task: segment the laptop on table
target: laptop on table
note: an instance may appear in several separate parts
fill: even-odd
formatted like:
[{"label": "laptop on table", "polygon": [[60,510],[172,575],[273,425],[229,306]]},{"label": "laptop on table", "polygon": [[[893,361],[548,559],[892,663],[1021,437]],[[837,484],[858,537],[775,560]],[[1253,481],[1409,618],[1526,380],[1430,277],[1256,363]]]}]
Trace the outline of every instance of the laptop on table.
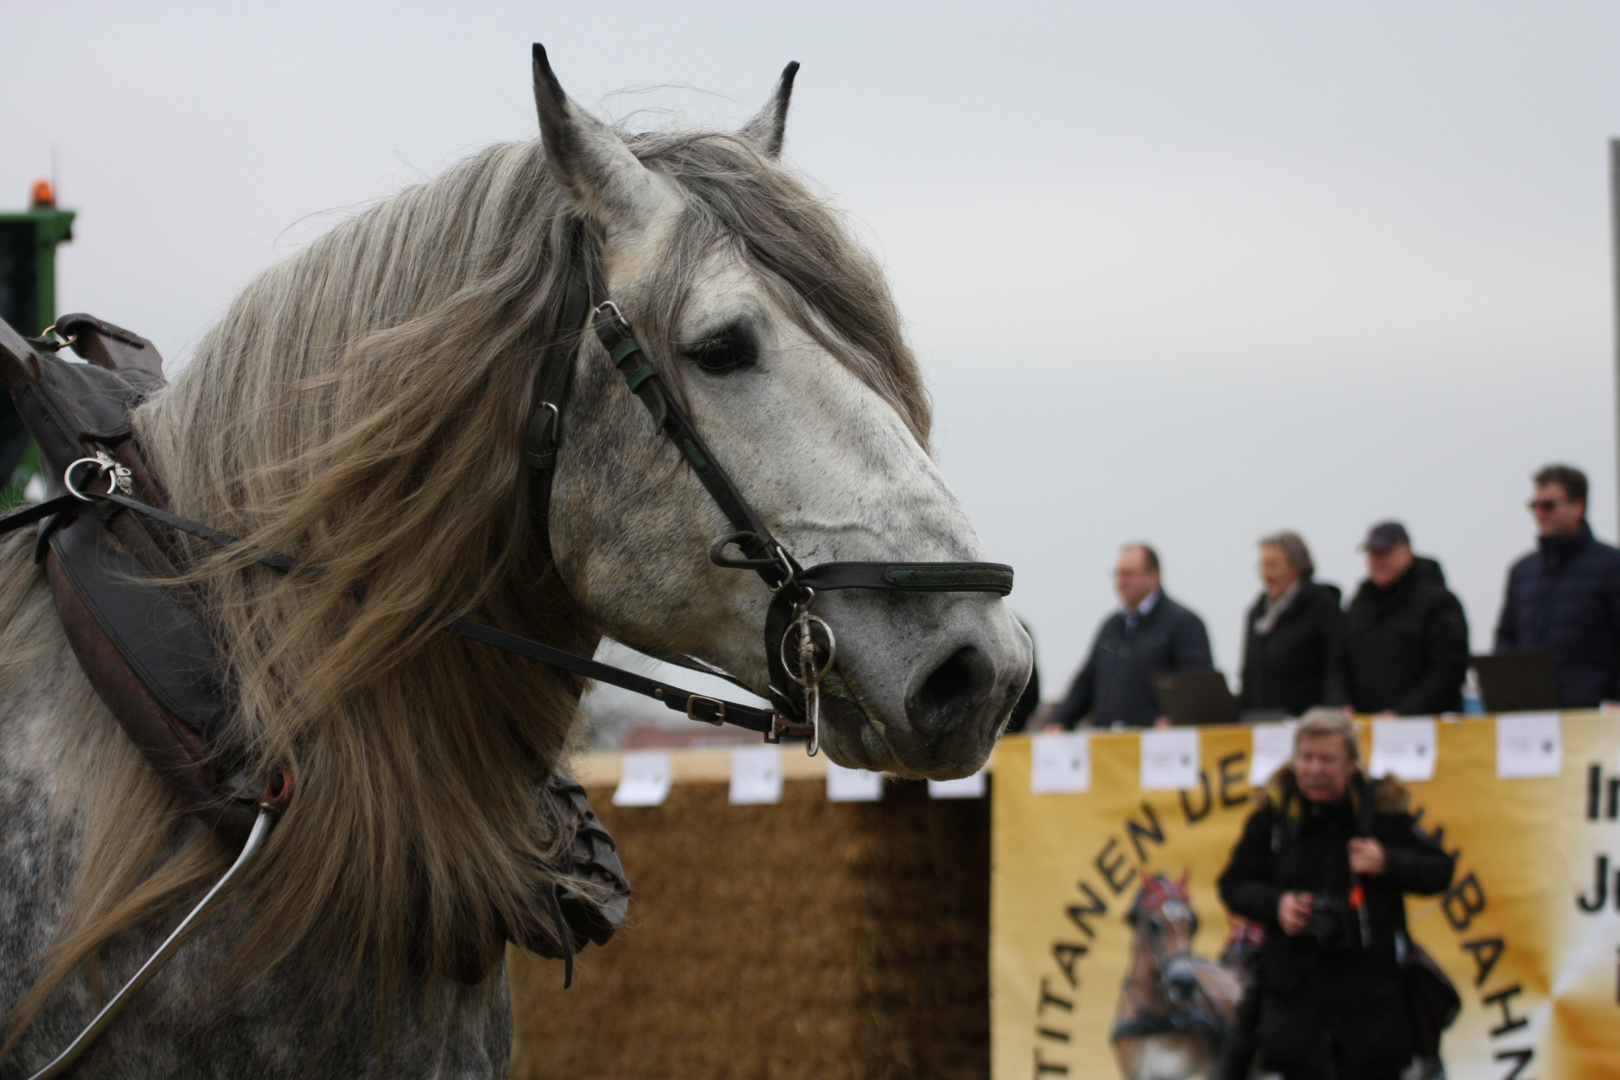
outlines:
[{"label": "laptop on table", "polygon": [[1473,656],[1471,662],[1477,676],[1482,705],[1486,713],[1557,710],[1560,706],[1556,683],[1546,653],[1538,649]]},{"label": "laptop on table", "polygon": [[1229,689],[1223,674],[1216,670],[1162,673],[1152,676],[1152,684],[1162,713],[1177,725],[1237,724],[1241,721],[1238,702]]}]

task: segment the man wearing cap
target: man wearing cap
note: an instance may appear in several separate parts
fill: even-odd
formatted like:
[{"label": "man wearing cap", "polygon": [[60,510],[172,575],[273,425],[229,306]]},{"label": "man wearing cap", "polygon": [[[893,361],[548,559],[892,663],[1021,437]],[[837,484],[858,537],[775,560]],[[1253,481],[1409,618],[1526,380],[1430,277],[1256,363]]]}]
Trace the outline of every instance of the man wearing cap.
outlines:
[{"label": "man wearing cap", "polygon": [[1460,601],[1448,590],[1438,561],[1414,555],[1407,532],[1400,522],[1388,521],[1372,526],[1364,543],[1369,574],[1347,609],[1343,654],[1344,678],[1351,705],[1357,712],[1392,715],[1426,715],[1462,711],[1461,688],[1470,660],[1466,618]]},{"label": "man wearing cap", "polygon": [[1198,615],[1165,595],[1160,586],[1160,567],[1156,552],[1148,544],[1134,543],[1122,547],[1113,577],[1121,605],[1099,628],[1089,656],[1048,723],[1049,728],[1073,729],[1081,720],[1094,727],[1143,727],[1154,723],[1161,713],[1151,681],[1154,674],[1175,671],[1202,671],[1214,668],[1206,627]]},{"label": "man wearing cap", "polygon": [[1517,561],[1509,572],[1504,605],[1495,638],[1495,652],[1535,649],[1547,652],[1562,707],[1593,708],[1605,700],[1620,700],[1620,550],[1596,540],[1586,520],[1587,479],[1582,471],[1567,465],[1550,465],[1534,475],[1534,493],[1529,505],[1538,526],[1538,549]]}]

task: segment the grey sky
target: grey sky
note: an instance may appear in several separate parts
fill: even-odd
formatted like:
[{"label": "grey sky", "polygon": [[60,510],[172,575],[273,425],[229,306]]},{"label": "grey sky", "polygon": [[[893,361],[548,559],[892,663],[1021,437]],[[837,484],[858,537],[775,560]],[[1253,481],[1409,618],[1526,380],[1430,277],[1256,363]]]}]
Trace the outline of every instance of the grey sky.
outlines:
[{"label": "grey sky", "polygon": [[1476,648],[1489,644],[1506,564],[1531,545],[1527,474],[1552,459],[1588,469],[1598,534],[1615,535],[1614,394],[1605,140],[1620,132],[1620,6],[1613,4],[733,4],[213,5],[7,4],[0,207],[18,208],[57,147],[63,205],[79,210],[75,242],[61,251],[59,303],[136,328],[177,360],[247,278],[354,209],[489,143],[534,135],[527,46],[544,41],[566,90],[609,114],[730,127],[754,111],[785,61],[801,60],[786,157],[832,197],[885,262],[937,402],[937,455],[994,557],[1018,567],[1013,605],[1033,627],[1049,696],[1059,693],[1112,600],[1107,574],[1120,541],[1145,537],[1161,549],[1168,590],[1206,616],[1221,668],[1238,666],[1242,612],[1256,593],[1254,540],[1284,526],[1307,537],[1324,578],[1351,589],[1363,574],[1355,546],[1374,519],[1404,518],[1420,551],[1439,556],[1468,610]]}]

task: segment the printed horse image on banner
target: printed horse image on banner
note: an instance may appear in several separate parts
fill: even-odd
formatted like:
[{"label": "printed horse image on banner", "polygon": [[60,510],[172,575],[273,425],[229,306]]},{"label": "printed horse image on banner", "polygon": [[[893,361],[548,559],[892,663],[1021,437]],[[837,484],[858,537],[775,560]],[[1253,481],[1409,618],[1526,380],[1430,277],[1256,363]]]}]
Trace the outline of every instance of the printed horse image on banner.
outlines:
[{"label": "printed horse image on banner", "polygon": [[1211,1076],[1227,1031],[1244,991],[1241,976],[1229,967],[1191,954],[1199,922],[1187,889],[1188,875],[1185,871],[1178,882],[1161,873],[1145,879],[1125,917],[1134,930],[1128,969],[1110,1037],[1124,1080],[1203,1080]]}]

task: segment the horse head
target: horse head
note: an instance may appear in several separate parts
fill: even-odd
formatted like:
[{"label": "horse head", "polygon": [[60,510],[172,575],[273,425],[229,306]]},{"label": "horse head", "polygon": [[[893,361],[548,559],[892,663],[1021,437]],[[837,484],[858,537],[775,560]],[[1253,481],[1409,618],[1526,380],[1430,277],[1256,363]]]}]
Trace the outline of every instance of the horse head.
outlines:
[{"label": "horse head", "polygon": [[1188,876],[1185,872],[1178,882],[1161,873],[1145,879],[1126,915],[1126,920],[1136,931],[1136,946],[1159,971],[1162,988],[1173,1005],[1183,1005],[1190,1001],[1199,986],[1191,952],[1192,944],[1198,928],[1198,920],[1187,888]]},{"label": "horse head", "polygon": [[[540,47],[535,46],[535,88],[546,161],[585,228],[601,298],[611,297],[632,324],[644,350],[758,517],[802,561],[971,562],[985,557],[969,521],[929,457],[927,400],[881,276],[828,212],[777,160],[796,63],[787,67],[768,106],[734,136],[624,136],[595,119],[564,94]],[[772,593],[762,580],[712,563],[709,549],[732,528],[680,454],[623,386],[599,343],[587,341],[577,354],[550,498],[548,541],[562,582],[610,636],[650,651],[693,655],[729,671],[760,696],[769,696],[772,642],[763,634]],[[1032,651],[1027,635],[999,599],[976,593],[877,593],[856,590],[817,597],[815,612],[836,630],[835,660],[822,689],[823,747],[840,764],[936,779],[969,774],[982,764],[1029,675]]]}]

